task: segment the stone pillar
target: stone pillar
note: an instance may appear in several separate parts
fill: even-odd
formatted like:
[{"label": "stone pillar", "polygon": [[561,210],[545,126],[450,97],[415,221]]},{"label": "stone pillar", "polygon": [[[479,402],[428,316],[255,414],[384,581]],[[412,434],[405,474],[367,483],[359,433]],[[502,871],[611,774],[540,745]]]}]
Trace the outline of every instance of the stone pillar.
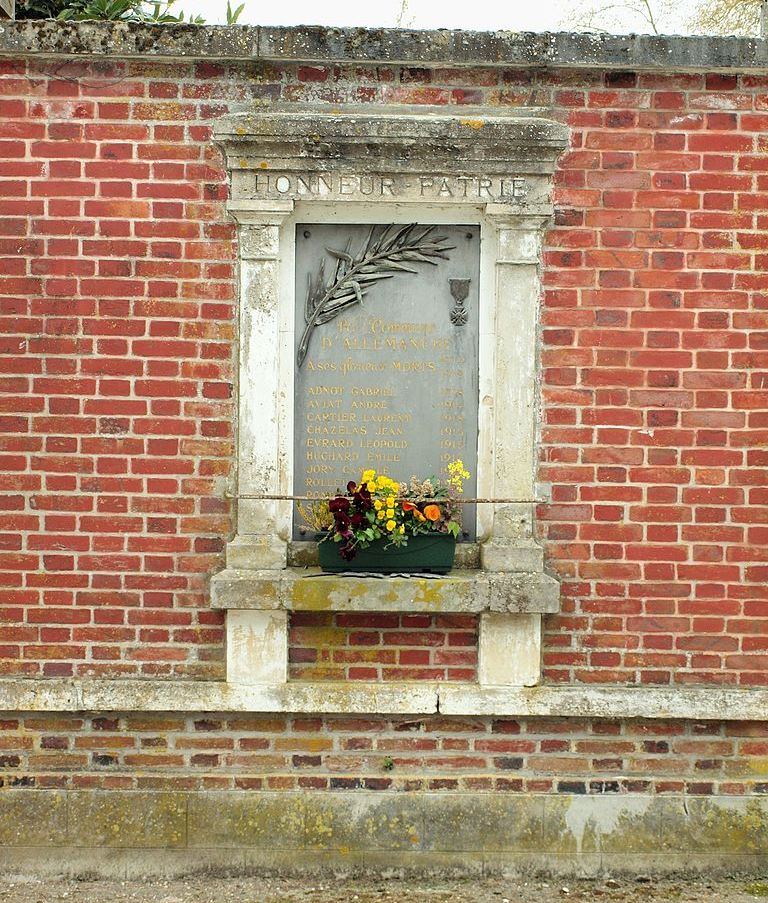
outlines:
[{"label": "stone pillar", "polygon": [[[508,210],[489,205],[485,210],[496,228],[497,246],[495,300],[495,360],[493,497],[515,499],[520,502],[494,504],[490,538],[481,547],[481,563],[484,570],[543,573],[543,551],[534,538],[537,411],[537,338],[540,291],[539,269],[541,232],[546,216],[510,216]],[[490,685],[531,685],[539,681],[541,652],[541,619],[539,614],[509,614],[485,613],[480,618],[479,683]]]},{"label": "stone pillar", "polygon": [[[280,448],[280,387],[281,321],[279,276],[280,230],[283,219],[292,212],[293,202],[272,202],[264,208],[245,212],[232,210],[239,223],[240,264],[240,297],[238,399],[238,457],[237,496],[282,494]],[[288,617],[285,611],[235,610],[226,613],[227,682],[239,684],[283,684],[287,679]],[[240,570],[274,570],[287,568],[288,533],[279,516],[280,502],[239,497],[237,504],[237,536],[227,547],[227,567]]]},{"label": "stone pillar", "polygon": [[254,569],[279,569],[286,568],[288,535],[278,516],[279,502],[242,498],[249,495],[276,495],[281,493],[280,427],[280,337],[279,278],[280,224],[292,210],[293,202],[273,202],[270,209],[244,212],[234,211],[239,223],[240,261],[240,307],[238,392],[239,400],[238,433],[238,481],[237,538],[227,546],[227,567]]},{"label": "stone pillar", "polygon": [[493,209],[487,209],[496,228],[498,249],[496,264],[494,434],[493,497],[518,499],[519,503],[494,505],[491,537],[481,548],[483,566],[486,570],[535,572],[543,569],[543,552],[533,538],[536,456],[537,408],[536,378],[538,361],[537,336],[540,289],[539,270],[540,232],[545,216],[510,216],[506,209],[498,213]]}]

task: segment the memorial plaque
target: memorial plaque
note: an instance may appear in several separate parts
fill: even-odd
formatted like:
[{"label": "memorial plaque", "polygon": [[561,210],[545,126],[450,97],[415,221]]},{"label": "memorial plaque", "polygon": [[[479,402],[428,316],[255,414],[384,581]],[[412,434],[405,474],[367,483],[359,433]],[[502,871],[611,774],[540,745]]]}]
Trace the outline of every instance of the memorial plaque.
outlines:
[{"label": "memorial plaque", "polygon": [[[401,480],[441,475],[447,462],[460,457],[471,474],[463,489],[467,498],[476,496],[478,408],[479,286],[480,235],[478,226],[448,225],[381,226],[338,224],[299,224],[296,231],[296,359],[294,449],[294,494],[328,498],[369,468]],[[475,538],[475,507],[464,506],[464,539]],[[302,520],[294,514],[294,537],[302,537]]]}]

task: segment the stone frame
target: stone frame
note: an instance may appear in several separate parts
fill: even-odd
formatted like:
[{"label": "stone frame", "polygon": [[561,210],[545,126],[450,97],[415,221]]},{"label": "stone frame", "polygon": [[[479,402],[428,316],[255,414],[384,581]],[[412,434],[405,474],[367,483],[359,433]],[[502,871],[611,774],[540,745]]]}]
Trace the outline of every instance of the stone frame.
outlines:
[{"label": "stone frame", "polygon": [[442,222],[479,224],[481,231],[478,494],[517,501],[478,507],[478,553],[473,568],[462,568],[430,584],[430,611],[472,611],[480,613],[478,678],[481,689],[535,685],[541,673],[541,614],[559,609],[559,583],[543,571],[543,551],[534,540],[537,404],[536,393],[541,232],[551,217],[551,176],[568,136],[565,126],[533,115],[508,117],[467,110],[459,116],[432,109],[276,109],[231,115],[218,124],[214,136],[224,151],[232,187],[228,209],[238,223],[240,277],[237,474],[237,533],[227,548],[227,568],[211,579],[212,606],[226,610],[227,683],[283,687],[288,679],[288,618],[290,610],[424,611],[425,580],[396,578],[380,580],[325,575],[292,567],[299,544],[291,542],[291,503],[247,496],[292,494],[294,335],[294,227],[296,222]]}]

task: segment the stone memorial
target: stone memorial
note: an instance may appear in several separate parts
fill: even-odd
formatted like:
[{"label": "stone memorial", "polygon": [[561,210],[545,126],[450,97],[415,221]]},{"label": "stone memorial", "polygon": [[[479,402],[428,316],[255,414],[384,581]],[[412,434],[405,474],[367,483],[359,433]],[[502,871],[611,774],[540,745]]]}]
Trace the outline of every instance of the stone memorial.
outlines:
[{"label": "stone memorial", "polygon": [[[227,569],[211,578],[211,604],[226,611],[228,682],[286,688],[289,612],[307,610],[473,613],[479,615],[478,680],[481,689],[535,684],[541,677],[541,614],[559,610],[559,586],[544,570],[542,550],[535,540],[537,401],[536,381],[541,231],[551,217],[551,176],[568,134],[563,126],[542,118],[440,110],[318,107],[233,114],[218,125],[216,134],[231,175],[230,211],[239,224],[240,340],[236,537],[227,546]],[[436,476],[455,457],[472,473],[464,497],[487,500],[464,511],[462,552],[453,571],[437,578],[321,573],[311,562],[317,548],[296,517],[295,496],[328,497],[370,468],[396,478]],[[349,712],[357,710],[361,689],[339,688]]]},{"label": "stone memorial", "polygon": [[[479,322],[479,230],[477,226],[299,224],[296,228],[296,306],[295,339],[297,358],[294,397],[294,494],[321,498],[335,494],[369,468],[399,480],[439,474],[452,459],[461,458],[471,475],[465,484],[465,496],[476,495]],[[463,518],[464,539],[474,539],[474,510],[466,505]],[[318,302],[327,297],[325,312],[312,311],[306,302],[316,296]],[[363,265],[368,250],[370,272],[357,276],[352,265]],[[307,533],[299,516],[295,516],[294,536],[299,539]],[[434,258],[420,253],[438,245]],[[361,292],[358,299],[350,282]]]}]

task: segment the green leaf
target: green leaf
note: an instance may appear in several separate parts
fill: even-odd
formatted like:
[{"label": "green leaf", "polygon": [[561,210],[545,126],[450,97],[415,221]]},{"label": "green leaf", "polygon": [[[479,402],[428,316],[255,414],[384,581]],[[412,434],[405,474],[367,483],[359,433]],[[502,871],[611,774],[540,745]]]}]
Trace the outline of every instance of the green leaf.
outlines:
[{"label": "green leaf", "polygon": [[233,11],[230,4],[230,0],[227,0],[226,17],[226,24],[231,25],[236,24],[244,8],[245,3],[242,3]]}]

